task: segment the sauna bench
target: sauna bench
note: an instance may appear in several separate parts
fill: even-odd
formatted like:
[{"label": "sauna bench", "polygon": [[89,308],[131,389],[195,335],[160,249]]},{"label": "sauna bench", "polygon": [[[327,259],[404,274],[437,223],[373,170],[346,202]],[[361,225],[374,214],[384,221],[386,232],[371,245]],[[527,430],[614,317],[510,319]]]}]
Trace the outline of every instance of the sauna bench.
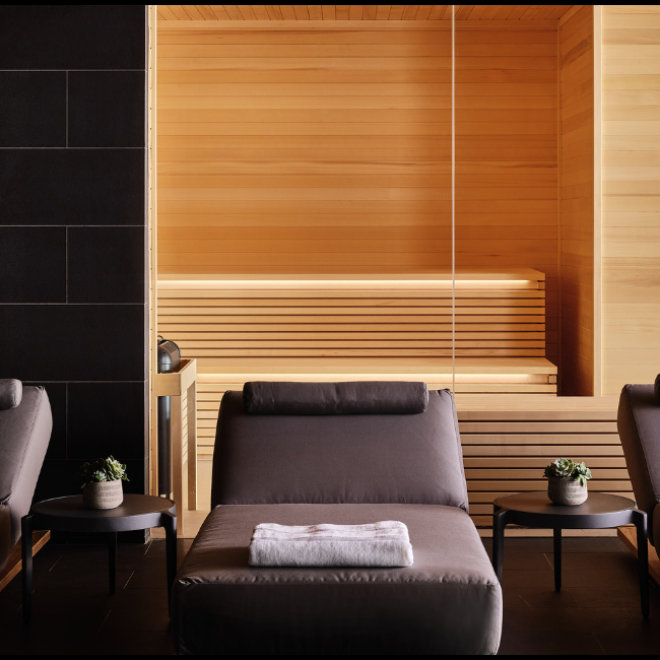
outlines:
[{"label": "sauna bench", "polygon": [[[592,492],[612,493],[635,499],[617,430],[618,397],[525,397],[503,394],[456,394],[456,402],[471,516],[478,527],[489,528],[492,522],[493,501],[498,497],[520,491],[543,491],[548,487],[542,470],[555,459],[563,456],[587,463],[595,476],[588,486]],[[208,434],[199,436],[200,508],[208,508],[217,402],[213,402],[201,412],[208,414]]]},{"label": "sauna bench", "polygon": [[455,292],[456,392],[557,395],[557,367],[545,358],[546,337],[545,274],[526,268],[506,270],[458,269],[453,285],[451,271],[415,272],[317,274],[283,273],[239,275],[161,275],[158,282],[158,333],[180,344],[184,356],[197,359],[201,396],[208,395],[217,404],[224,390],[241,388],[246,380],[330,380],[417,379],[437,388],[452,387],[452,296]]}]

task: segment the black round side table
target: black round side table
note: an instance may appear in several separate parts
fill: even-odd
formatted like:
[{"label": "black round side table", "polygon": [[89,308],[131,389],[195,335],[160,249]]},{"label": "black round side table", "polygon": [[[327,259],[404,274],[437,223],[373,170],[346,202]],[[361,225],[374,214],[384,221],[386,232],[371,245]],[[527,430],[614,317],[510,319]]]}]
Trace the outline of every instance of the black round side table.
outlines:
[{"label": "black round side table", "polygon": [[647,541],[647,514],[637,509],[634,502],[629,499],[614,495],[595,493],[590,493],[586,502],[576,506],[565,506],[553,504],[545,492],[532,492],[515,494],[495,499],[494,505],[493,528],[493,563],[498,579],[502,580],[504,529],[507,524],[515,524],[527,527],[549,528],[554,530],[555,589],[561,591],[561,529],[597,529],[612,528],[633,523],[637,527],[638,559],[642,613],[644,618],[649,618],[648,550]]},{"label": "black round side table", "polygon": [[109,576],[110,594],[114,595],[116,582],[117,533],[164,526],[166,533],[166,551],[168,598],[171,591],[177,568],[176,543],[177,524],[175,504],[170,500],[153,496],[134,494],[125,494],[123,502],[118,508],[106,510],[97,510],[84,508],[81,495],[55,498],[42,501],[33,505],[29,514],[22,518],[22,572],[23,594],[23,617],[25,622],[30,621],[33,561],[32,554],[32,533],[33,529],[67,532],[104,533],[108,535],[109,560]]}]

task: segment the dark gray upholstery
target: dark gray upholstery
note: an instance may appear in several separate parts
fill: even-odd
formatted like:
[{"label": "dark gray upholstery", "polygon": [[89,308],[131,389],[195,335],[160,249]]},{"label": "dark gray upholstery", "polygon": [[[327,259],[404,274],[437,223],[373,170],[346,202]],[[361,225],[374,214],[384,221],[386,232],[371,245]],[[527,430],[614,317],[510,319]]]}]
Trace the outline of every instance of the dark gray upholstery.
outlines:
[{"label": "dark gray upholstery", "polygon": [[[17,407],[0,411],[0,505],[5,508],[4,514],[0,511],[0,528],[2,524],[2,516],[8,514],[10,522],[10,546],[16,545],[21,536],[21,518],[28,513],[51,435],[52,427],[52,415],[48,397],[43,387],[24,387],[22,399]],[[0,548],[0,563],[4,563],[9,548]]]},{"label": "dark gray upholstery", "polygon": [[[475,527],[465,511],[452,507],[418,504],[269,504],[221,506],[214,509],[203,525],[176,579],[173,595],[173,630],[179,654],[353,653],[386,654],[495,654],[499,647],[502,618],[501,589]],[[318,523],[355,524],[383,520],[400,520],[408,526],[415,564],[406,568],[249,568],[248,549],[254,525],[264,521],[301,525]]]},{"label": "dark gray upholstery", "polygon": [[325,415],[321,416],[267,415],[245,414],[241,392],[227,392],[223,398],[218,421],[213,469],[212,504],[331,503],[424,503],[459,507],[467,511],[468,501],[454,400],[448,391],[431,391],[427,411],[417,415]]},{"label": "dark gray upholstery", "polygon": [[654,545],[660,538],[660,515],[655,513],[660,502],[660,406],[655,396],[653,385],[626,385],[621,392],[617,417],[618,429],[637,504],[639,508],[647,512],[649,519],[649,538]]},{"label": "dark gray upholstery", "polygon": [[0,572],[5,566],[12,546],[11,541],[11,521],[9,507],[0,504]]},{"label": "dark gray upholstery", "polygon": [[21,381],[14,379],[0,379],[0,411],[17,407],[20,403],[22,398],[22,385]]},{"label": "dark gray upholstery", "polygon": [[424,412],[428,406],[429,396],[426,383],[416,382],[380,381],[376,382],[313,383],[281,382],[247,382],[243,389],[245,411],[249,414],[323,415],[352,414],[419,414]]},{"label": "dark gray upholstery", "polygon": [[[460,653],[495,654],[499,648],[503,594],[474,525],[467,514],[467,495],[454,401],[448,391],[432,392],[425,413],[402,415],[247,415],[239,392],[224,395],[218,422],[214,460],[212,510],[184,561],[173,587],[172,614],[175,644],[180,654],[261,653]],[[323,523],[356,524],[398,519],[408,525],[414,556],[414,566],[403,568],[248,568],[248,551],[253,528],[261,522],[302,525]]]}]

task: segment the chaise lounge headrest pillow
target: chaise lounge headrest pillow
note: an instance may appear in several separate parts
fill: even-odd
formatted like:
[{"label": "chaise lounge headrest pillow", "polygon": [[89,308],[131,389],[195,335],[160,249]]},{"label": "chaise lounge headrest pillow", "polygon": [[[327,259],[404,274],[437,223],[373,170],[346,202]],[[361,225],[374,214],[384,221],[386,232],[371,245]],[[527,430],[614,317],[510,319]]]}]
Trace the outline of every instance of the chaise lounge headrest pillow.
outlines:
[{"label": "chaise lounge headrest pillow", "polygon": [[660,373],[656,378],[654,388],[654,390],[656,401],[660,406]]},{"label": "chaise lounge headrest pillow", "polygon": [[14,379],[0,379],[0,410],[6,410],[16,408],[21,403],[23,390],[21,381]]},{"label": "chaise lounge headrest pillow", "polygon": [[374,381],[370,382],[320,383],[280,382],[247,382],[242,393],[246,414],[279,415],[322,415],[373,414],[419,414],[425,411],[429,402],[429,395],[426,383],[410,382]]}]

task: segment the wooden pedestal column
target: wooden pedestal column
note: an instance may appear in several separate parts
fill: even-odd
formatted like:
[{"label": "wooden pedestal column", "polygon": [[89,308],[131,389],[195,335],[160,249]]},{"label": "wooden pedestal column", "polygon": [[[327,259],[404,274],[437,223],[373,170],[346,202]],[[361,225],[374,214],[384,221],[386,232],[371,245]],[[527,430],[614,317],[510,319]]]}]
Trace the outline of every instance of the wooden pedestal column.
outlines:
[{"label": "wooden pedestal column", "polygon": [[173,491],[170,496],[176,504],[180,522],[178,535],[183,537],[185,530],[185,518],[183,514],[186,510],[197,510],[197,447],[196,432],[197,372],[196,359],[182,359],[179,371],[156,375],[156,388],[157,396],[170,396],[172,403],[171,437],[172,445],[172,481]]}]

